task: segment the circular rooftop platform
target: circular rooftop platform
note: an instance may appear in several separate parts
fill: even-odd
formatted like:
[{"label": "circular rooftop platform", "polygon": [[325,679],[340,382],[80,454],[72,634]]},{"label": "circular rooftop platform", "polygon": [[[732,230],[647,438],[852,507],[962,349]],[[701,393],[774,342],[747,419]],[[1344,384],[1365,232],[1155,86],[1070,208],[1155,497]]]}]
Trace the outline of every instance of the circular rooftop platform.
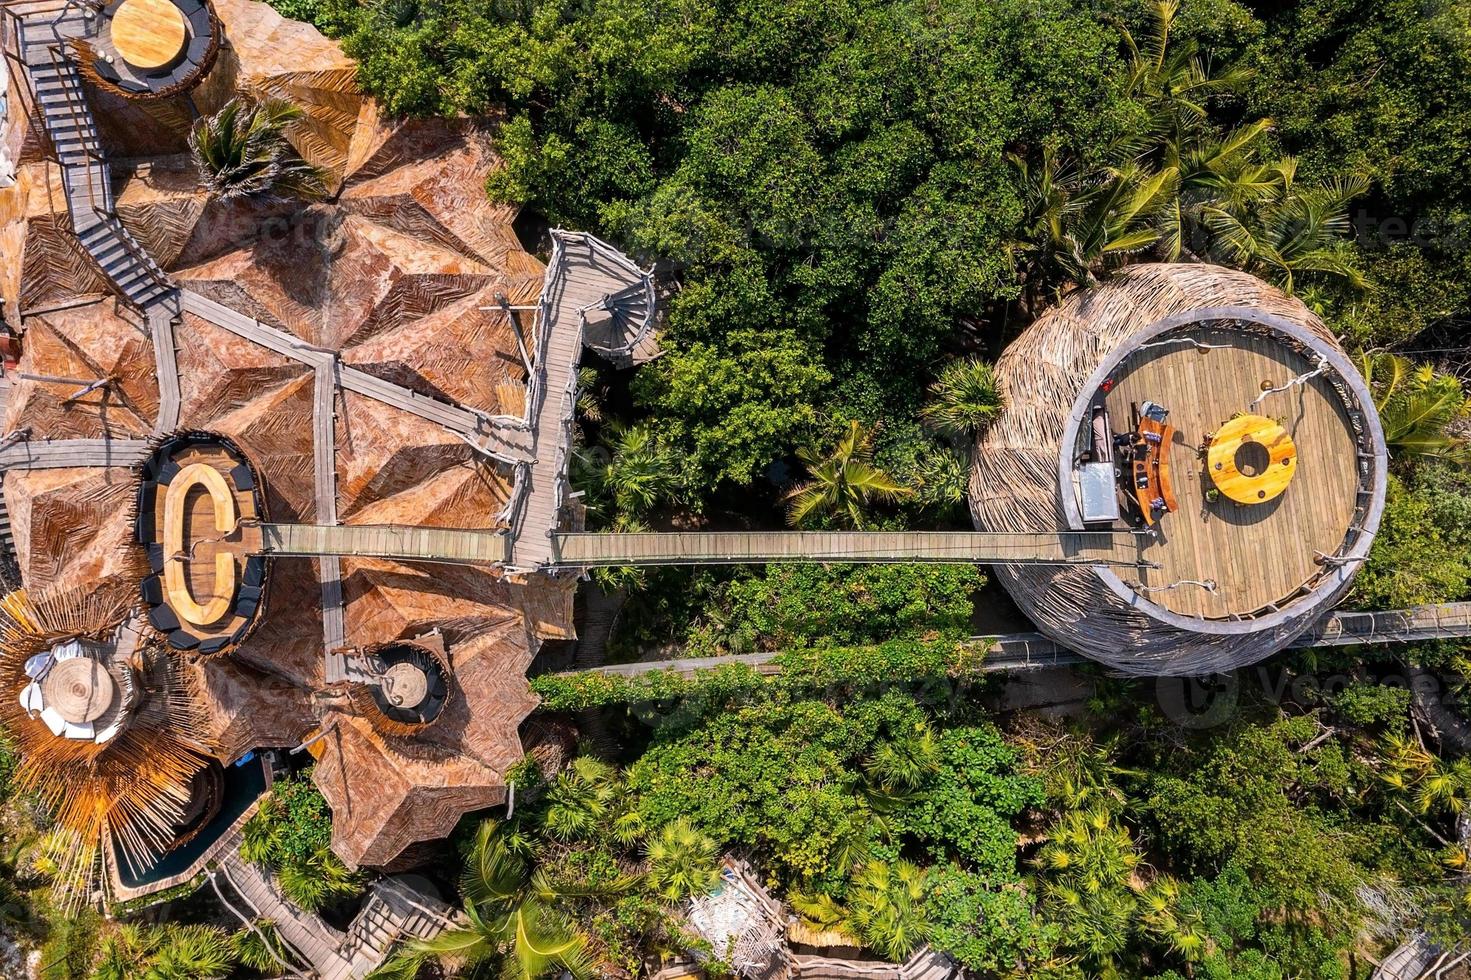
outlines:
[{"label": "circular rooftop platform", "polygon": [[221,28],[210,4],[204,0],[110,0],[94,20],[95,33],[84,41],[83,67],[92,79],[130,99],[159,98],[177,94],[201,80],[213,64],[219,47]]},{"label": "circular rooftop platform", "polygon": [[453,694],[453,675],[437,635],[432,635],[423,642],[397,641],[371,647],[363,652],[363,661],[373,677],[370,681],[353,685],[350,696],[357,710],[383,734],[411,737],[429,726],[440,717]]},{"label": "circular rooftop platform", "polygon": [[167,438],[143,466],[138,492],[135,538],[146,550],[152,573],[140,584],[150,623],[176,649],[211,654],[234,648],[258,621],[266,584],[266,560],[261,554],[260,522],[264,517],[258,481],[252,468],[231,441],[211,433],[191,432]]},{"label": "circular rooftop platform", "polygon": [[[1319,556],[1340,554],[1351,531],[1362,485],[1357,458],[1357,435],[1343,400],[1329,378],[1321,375],[1282,391],[1263,395],[1263,386],[1275,388],[1313,371],[1317,362],[1272,332],[1247,332],[1241,325],[1206,322],[1182,327],[1127,355],[1111,376],[1114,384],[1101,400],[1116,432],[1128,428],[1132,407],[1151,401],[1166,408],[1174,437],[1165,451],[1178,508],[1157,518],[1154,537],[1140,540],[1139,556],[1159,566],[1123,576],[1136,593],[1179,615],[1219,620],[1258,615],[1301,599],[1303,587],[1324,571]],[[1233,417],[1258,413],[1280,426],[1294,450],[1285,468],[1292,478],[1255,492],[1272,497],[1253,503],[1238,502],[1220,488],[1203,450],[1212,435],[1232,425]],[[1252,445],[1270,456],[1262,442],[1247,442],[1230,456],[1248,468]]]},{"label": "circular rooftop platform", "polygon": [[1367,386],[1324,325],[1298,301],[1249,275],[1200,264],[1132,266],[1101,286],[1076,292],[1031,325],[997,361],[1008,409],[978,443],[969,494],[977,526],[990,531],[1135,529],[1134,539],[1115,546],[1114,560],[1141,567],[997,567],[998,578],[1043,632],[1072,650],[1127,671],[1146,674],[1194,674],[1253,663],[1286,645],[1341,599],[1371,543],[1382,512],[1387,461],[1383,437]]}]

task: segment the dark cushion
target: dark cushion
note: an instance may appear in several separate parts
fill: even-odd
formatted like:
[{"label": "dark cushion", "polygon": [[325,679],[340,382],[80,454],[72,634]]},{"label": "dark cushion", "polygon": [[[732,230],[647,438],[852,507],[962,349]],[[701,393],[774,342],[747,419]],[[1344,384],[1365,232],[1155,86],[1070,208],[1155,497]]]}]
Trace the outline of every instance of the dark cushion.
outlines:
[{"label": "dark cushion", "polygon": [[181,650],[190,650],[200,646],[200,639],[196,636],[183,630],[176,630],[168,635],[168,645]]},{"label": "dark cushion", "polygon": [[244,584],[248,586],[259,586],[263,584],[265,569],[265,559],[260,556],[253,556],[247,559],[243,579]]},{"label": "dark cushion", "polygon": [[204,7],[200,0],[176,0],[176,5],[187,19],[197,12],[203,10]]},{"label": "dark cushion", "polygon": [[255,614],[258,604],[258,599],[246,599],[237,603],[235,610],[236,614],[248,618]]},{"label": "dark cushion", "polygon": [[141,593],[145,602],[152,606],[157,606],[163,603],[163,592],[161,580],[155,575],[143,579],[141,586]]},{"label": "dark cushion", "polygon": [[182,467],[173,459],[168,459],[159,470],[158,481],[159,484],[167,484],[181,471]]},{"label": "dark cushion", "polygon": [[202,63],[211,41],[210,36],[202,33],[195,36],[190,40],[185,58],[184,71],[191,71]]},{"label": "dark cushion", "polygon": [[222,649],[231,641],[231,637],[225,636],[213,637],[204,640],[200,643],[198,648],[200,653],[215,653]]},{"label": "dark cushion", "polygon": [[162,544],[156,543],[147,544],[147,552],[150,566],[153,572],[160,573],[163,571],[164,561],[164,553]]},{"label": "dark cushion", "polygon": [[232,469],[230,476],[236,488],[243,491],[253,490],[255,486],[254,480],[249,467],[244,464],[239,464]]},{"label": "dark cushion", "polygon": [[139,543],[147,544],[153,540],[155,531],[154,520],[154,497],[151,484],[146,482],[141,484],[137,497],[137,519],[135,525],[135,540]]},{"label": "dark cushion", "polygon": [[166,605],[158,605],[149,610],[148,617],[153,626],[161,632],[179,630],[180,622],[171,608]]},{"label": "dark cushion", "polygon": [[249,601],[259,600],[262,590],[260,586],[243,585],[238,589],[237,600],[237,610],[242,602]]},{"label": "dark cushion", "polygon": [[208,36],[212,28],[208,12],[202,5],[199,9],[187,14],[187,19],[190,25],[191,33],[194,37]]}]

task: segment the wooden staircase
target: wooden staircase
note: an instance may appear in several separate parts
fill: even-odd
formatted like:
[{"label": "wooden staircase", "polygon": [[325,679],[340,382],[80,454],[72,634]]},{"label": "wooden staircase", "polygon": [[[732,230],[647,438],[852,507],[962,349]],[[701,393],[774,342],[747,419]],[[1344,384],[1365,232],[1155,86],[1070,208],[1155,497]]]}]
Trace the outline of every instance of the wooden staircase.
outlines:
[{"label": "wooden staircase", "polygon": [[132,305],[145,313],[160,303],[177,315],[178,307],[176,293],[168,278],[116,216],[111,181],[96,125],[87,102],[80,72],[65,50],[67,42],[94,34],[93,17],[81,6],[24,5],[11,14],[10,22],[37,113],[62,172],[62,181],[74,232],[83,249],[117,291]]}]

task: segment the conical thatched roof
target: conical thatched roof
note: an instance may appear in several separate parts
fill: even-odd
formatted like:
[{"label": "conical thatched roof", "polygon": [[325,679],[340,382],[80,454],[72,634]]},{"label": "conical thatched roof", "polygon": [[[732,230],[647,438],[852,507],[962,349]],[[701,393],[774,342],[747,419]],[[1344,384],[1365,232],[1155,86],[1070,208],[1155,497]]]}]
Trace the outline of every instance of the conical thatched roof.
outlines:
[{"label": "conical thatched roof", "polygon": [[[1165,404],[1179,430],[1168,453],[1182,507],[1160,518],[1157,531],[1118,557],[1141,558],[1153,568],[1000,566],[997,577],[1043,632],[1080,653],[1134,673],[1199,673],[1254,662],[1285,646],[1341,598],[1378,526],[1387,461],[1376,413],[1361,379],[1323,323],[1300,302],[1252,276],[1208,265],[1159,265],[1129,267],[1102,286],[1074,292],[1023,332],[996,364],[1008,408],[977,444],[969,495],[976,524],[986,530],[1033,531],[1082,527],[1072,469],[1090,448],[1088,421],[1096,404],[1107,407],[1112,434],[1131,429],[1130,408],[1147,399]],[[1197,450],[1224,421],[1248,410],[1276,417],[1297,442],[1302,465],[1286,492],[1269,506],[1245,507],[1215,498]]]}]

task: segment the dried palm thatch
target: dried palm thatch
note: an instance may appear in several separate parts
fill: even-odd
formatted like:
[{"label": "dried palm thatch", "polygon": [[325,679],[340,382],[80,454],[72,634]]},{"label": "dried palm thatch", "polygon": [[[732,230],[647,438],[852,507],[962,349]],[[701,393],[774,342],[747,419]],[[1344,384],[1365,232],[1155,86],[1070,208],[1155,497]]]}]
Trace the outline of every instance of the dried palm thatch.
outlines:
[{"label": "dried palm thatch", "polygon": [[[16,740],[22,759],[15,778],[18,788],[33,792],[55,815],[57,826],[76,844],[65,852],[55,884],[60,902],[73,906],[88,894],[101,872],[103,847],[111,840],[134,869],[145,869],[174,842],[174,828],[186,814],[194,775],[205,765],[210,746],[197,692],[180,664],[160,651],[142,646],[139,632],[126,619],[129,610],[114,598],[79,590],[32,602],[22,590],[0,598],[0,720]],[[42,721],[29,715],[17,700],[28,679],[23,669],[28,658],[74,636],[87,638],[110,647],[136,675],[138,699],[130,720],[118,735],[104,743],[55,736]]]},{"label": "dried palm thatch", "polygon": [[1108,569],[1084,567],[998,566],[995,571],[1001,582],[1039,629],[1064,646],[1128,672],[1152,675],[1189,675],[1229,669],[1253,663],[1284,647],[1313,623],[1344,593],[1378,526],[1383,501],[1386,457],[1382,432],[1368,391],[1326,326],[1299,301],[1249,275],[1205,264],[1155,264],[1130,267],[1099,287],[1077,291],[1027,328],[995,365],[1008,410],[979,439],[968,493],[976,526],[993,531],[1042,531],[1080,525],[1071,489],[1063,496],[1064,459],[1074,452],[1079,429],[1074,407],[1101,384],[1100,371],[1113,370],[1121,357],[1169,331],[1207,323],[1273,337],[1313,362],[1333,361],[1326,376],[1351,419],[1360,459],[1358,505],[1339,560],[1324,563],[1320,572],[1279,608],[1226,621],[1198,619],[1174,614],[1125,585]]}]

